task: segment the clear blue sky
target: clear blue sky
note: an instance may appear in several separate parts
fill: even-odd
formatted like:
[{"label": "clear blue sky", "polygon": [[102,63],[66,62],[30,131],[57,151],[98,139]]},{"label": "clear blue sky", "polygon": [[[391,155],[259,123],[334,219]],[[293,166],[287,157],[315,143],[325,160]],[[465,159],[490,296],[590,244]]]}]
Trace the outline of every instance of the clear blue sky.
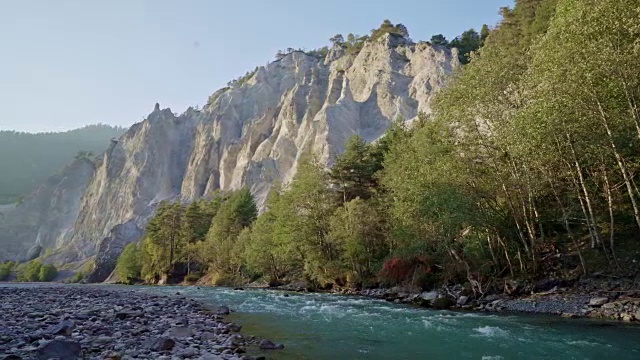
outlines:
[{"label": "clear blue sky", "polygon": [[291,0],[112,0],[108,1],[68,0],[0,0],[0,130],[12,129],[31,132],[66,130],[98,122],[128,126],[146,116],[157,102],[179,114],[191,105],[203,105],[209,95],[232,79],[271,60],[278,49],[290,47],[311,49],[327,45],[330,37],[337,33],[365,34],[386,18],[405,24],[414,40],[428,40],[433,34],[442,33],[451,38],[472,27],[478,29],[484,22],[493,25],[499,20],[499,7],[512,5],[514,0],[335,0],[313,1]]}]

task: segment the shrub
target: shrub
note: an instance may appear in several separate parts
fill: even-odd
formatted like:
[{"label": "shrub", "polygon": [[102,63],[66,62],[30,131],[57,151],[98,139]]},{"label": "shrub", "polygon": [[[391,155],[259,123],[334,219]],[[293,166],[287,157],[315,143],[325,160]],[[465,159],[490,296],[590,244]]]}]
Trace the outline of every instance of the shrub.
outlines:
[{"label": "shrub", "polygon": [[17,275],[17,280],[21,282],[35,282],[39,281],[40,271],[42,264],[37,261],[32,261],[20,270]]},{"label": "shrub", "polygon": [[125,248],[119,257],[116,266],[116,272],[123,283],[130,284],[140,277],[141,267],[142,269],[140,252],[137,245],[134,243],[130,243]]},{"label": "shrub", "polygon": [[185,282],[189,282],[189,283],[198,281],[201,277],[202,276],[198,273],[189,273],[185,278]]},{"label": "shrub", "polygon": [[55,266],[50,264],[46,264],[40,266],[38,277],[38,280],[42,282],[49,282],[53,280],[58,274],[58,272]]},{"label": "shrub", "polygon": [[83,280],[86,275],[83,271],[78,271],[80,272],[75,273],[73,277],[69,280],[69,282],[74,283],[79,283]]},{"label": "shrub", "polygon": [[230,274],[220,273],[215,273],[213,276],[211,281],[212,285],[219,286],[233,286],[240,285],[242,281],[239,277]]},{"label": "shrub", "polygon": [[14,265],[12,262],[6,262],[8,263],[0,264],[0,281],[3,281],[7,279],[11,273],[13,269]]}]

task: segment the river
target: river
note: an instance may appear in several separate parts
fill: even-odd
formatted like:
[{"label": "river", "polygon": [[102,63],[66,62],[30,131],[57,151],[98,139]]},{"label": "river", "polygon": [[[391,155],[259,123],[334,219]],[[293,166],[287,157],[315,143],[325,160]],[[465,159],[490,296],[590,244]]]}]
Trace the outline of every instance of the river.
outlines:
[{"label": "river", "polygon": [[243,326],[243,333],[264,337],[286,345],[286,350],[268,353],[269,359],[480,359],[640,359],[640,326],[620,323],[607,323],[585,320],[543,316],[505,315],[438,311],[388,303],[382,300],[327,294],[309,294],[254,290],[237,291],[223,288],[201,287],[142,287],[126,287],[140,291],[167,294],[181,294],[212,306],[227,305],[238,312],[228,318]]}]

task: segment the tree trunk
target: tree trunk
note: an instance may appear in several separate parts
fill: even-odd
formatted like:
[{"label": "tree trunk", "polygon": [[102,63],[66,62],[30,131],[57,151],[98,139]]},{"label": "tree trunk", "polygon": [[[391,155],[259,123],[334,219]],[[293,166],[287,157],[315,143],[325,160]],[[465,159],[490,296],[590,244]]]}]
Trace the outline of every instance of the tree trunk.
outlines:
[{"label": "tree trunk", "polygon": [[587,275],[587,267],[579,245],[574,236],[571,229],[569,221],[569,215],[556,189],[550,176],[547,176],[547,179],[550,185],[552,191],[561,210],[564,225],[568,236],[572,242],[578,254],[583,272],[584,275]]},{"label": "tree trunk", "polygon": [[602,169],[605,185],[605,190],[607,198],[608,208],[610,220],[610,233],[609,246],[613,259],[615,265],[619,268],[617,257],[615,253],[615,221],[613,207],[613,198],[610,184],[606,168],[603,164]]},{"label": "tree trunk", "polygon": [[608,123],[607,117],[602,105],[594,94],[594,99],[598,106],[600,113],[600,117],[603,125],[607,133],[608,139],[613,152],[620,171],[622,173],[623,177],[632,205],[635,219],[638,226],[640,229],[640,209],[639,209],[629,175],[621,155],[620,154],[615,143],[612,132]]},{"label": "tree trunk", "polygon": [[591,202],[591,201],[584,177],[582,172],[582,168],[579,162],[572,139],[568,133],[566,133],[567,140],[570,147],[573,158],[575,169],[578,176],[579,183],[583,193],[584,199],[585,204],[588,211],[589,225],[591,229],[592,236],[592,248],[594,248],[596,244],[600,244],[601,242],[599,232],[597,228],[597,223]]}]

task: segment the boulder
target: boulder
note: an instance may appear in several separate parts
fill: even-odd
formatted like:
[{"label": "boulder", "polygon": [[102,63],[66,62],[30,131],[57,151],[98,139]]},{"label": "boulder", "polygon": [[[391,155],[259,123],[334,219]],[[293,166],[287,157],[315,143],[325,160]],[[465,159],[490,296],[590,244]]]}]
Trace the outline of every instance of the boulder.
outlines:
[{"label": "boulder", "polygon": [[37,359],[42,360],[46,360],[54,358],[60,360],[74,360],[79,358],[81,354],[81,346],[78,342],[65,340],[53,340],[44,344],[37,349],[36,353]]},{"label": "boulder", "polygon": [[180,326],[176,326],[171,328],[164,333],[164,336],[179,339],[191,337],[193,336],[193,330],[187,327]]},{"label": "boulder", "polygon": [[219,306],[217,310],[216,309],[216,314],[221,315],[226,315],[230,314],[230,310],[228,306]]},{"label": "boulder", "polygon": [[155,339],[151,340],[149,344],[148,343],[148,348],[153,351],[167,351],[172,349],[175,345],[175,341],[171,338],[164,336],[162,336]]},{"label": "boulder", "polygon": [[49,333],[53,335],[58,335],[71,336],[74,325],[71,321],[65,320],[56,325],[53,326],[49,329]]},{"label": "boulder", "polygon": [[615,309],[617,305],[614,303],[605,303],[607,304],[603,304],[602,307],[604,309]]},{"label": "boulder", "polygon": [[437,309],[447,309],[451,307],[455,304],[455,302],[449,298],[445,297],[441,297],[432,301],[432,307],[436,308]]},{"label": "boulder", "polygon": [[201,354],[201,356],[197,359],[200,360],[224,360],[224,358],[218,355],[216,355],[209,353],[203,353],[205,354]]},{"label": "boulder", "polygon": [[457,305],[462,306],[466,305],[468,303],[469,299],[469,297],[467,296],[460,296],[457,301]]},{"label": "boulder", "polygon": [[11,354],[13,355],[8,355],[2,358],[2,360],[22,360],[23,358],[17,355]]},{"label": "boulder", "polygon": [[495,294],[492,294],[487,296],[483,299],[482,300],[486,302],[492,302],[500,299],[500,296]]},{"label": "boulder", "polygon": [[429,302],[434,300],[438,298],[439,296],[439,292],[437,291],[432,291],[426,292],[426,291],[420,294],[420,296],[421,299]]},{"label": "boulder", "polygon": [[264,339],[260,342],[259,347],[260,349],[265,350],[275,350],[284,349],[284,345],[282,344],[276,344],[266,339]]},{"label": "boulder", "polygon": [[191,346],[180,350],[176,352],[176,356],[177,355],[183,358],[190,358],[195,356],[198,355],[198,350]]},{"label": "boulder", "polygon": [[596,297],[590,299],[589,304],[591,306],[601,306],[609,302],[609,299],[606,297]]},{"label": "boulder", "polygon": [[124,312],[119,312],[115,314],[115,318],[119,320],[123,320],[127,318],[129,315],[128,313]]},{"label": "boulder", "polygon": [[210,341],[218,339],[217,335],[213,334],[215,333],[207,332],[205,332],[200,335],[201,339],[206,341]]}]

